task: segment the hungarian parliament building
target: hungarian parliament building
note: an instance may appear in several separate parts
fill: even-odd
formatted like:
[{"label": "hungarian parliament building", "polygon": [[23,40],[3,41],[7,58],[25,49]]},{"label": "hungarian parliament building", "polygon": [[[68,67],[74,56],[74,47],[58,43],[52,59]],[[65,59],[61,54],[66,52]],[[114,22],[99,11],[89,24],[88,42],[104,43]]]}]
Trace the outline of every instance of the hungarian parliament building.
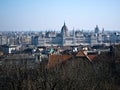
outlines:
[{"label": "hungarian parliament building", "polygon": [[[98,26],[96,24],[95,30],[94,28],[94,32],[83,32],[83,30],[79,31],[81,30],[74,30],[74,29],[70,31],[68,29],[64,21],[64,24],[61,29],[61,32],[57,33],[54,31],[49,31],[45,33],[38,36],[32,36],[32,43],[33,45],[44,46],[52,46],[50,45],[57,46],[71,46],[86,45],[92,45],[90,46],[96,45],[109,44],[110,42],[114,43],[116,40],[115,41],[116,37],[113,35],[115,34],[111,35],[110,33],[105,33],[103,28],[100,33],[100,31]],[[119,38],[118,36],[117,41],[120,41],[120,37]]]},{"label": "hungarian parliament building", "polygon": [[34,32],[36,31],[30,32],[24,32],[26,31],[22,32],[23,31],[16,32],[18,31],[13,32],[9,31],[10,32],[0,32],[0,45],[18,45],[16,46],[21,45],[26,45],[43,46],[70,46],[87,45],[92,45],[90,46],[99,45],[107,44],[105,45],[112,43],[120,43],[120,32],[110,31],[104,31],[104,29],[100,30],[99,29],[98,25],[97,24],[93,31],[89,31],[89,32],[82,30],[69,30],[68,27],[67,28],[65,21],[64,24],[61,29],[61,31],[40,31]]}]

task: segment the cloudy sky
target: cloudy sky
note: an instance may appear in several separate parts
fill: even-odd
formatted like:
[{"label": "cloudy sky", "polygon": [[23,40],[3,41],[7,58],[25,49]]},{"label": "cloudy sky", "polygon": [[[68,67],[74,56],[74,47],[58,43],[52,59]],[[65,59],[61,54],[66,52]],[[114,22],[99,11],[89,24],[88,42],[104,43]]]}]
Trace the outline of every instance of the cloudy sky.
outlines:
[{"label": "cloudy sky", "polygon": [[120,30],[120,0],[0,0],[0,30],[51,30],[49,29],[56,30],[60,30],[65,20],[66,24],[70,30],[74,28],[77,29],[81,29],[92,30],[97,24],[101,30],[104,26],[105,30]]}]

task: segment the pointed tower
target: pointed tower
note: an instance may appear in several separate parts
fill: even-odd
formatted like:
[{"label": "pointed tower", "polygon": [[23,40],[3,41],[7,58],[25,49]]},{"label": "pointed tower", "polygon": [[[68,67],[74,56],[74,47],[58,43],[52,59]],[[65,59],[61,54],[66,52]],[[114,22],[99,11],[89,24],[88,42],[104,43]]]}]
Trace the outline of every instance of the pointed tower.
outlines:
[{"label": "pointed tower", "polygon": [[98,34],[99,32],[99,28],[97,24],[95,28],[95,33]]}]

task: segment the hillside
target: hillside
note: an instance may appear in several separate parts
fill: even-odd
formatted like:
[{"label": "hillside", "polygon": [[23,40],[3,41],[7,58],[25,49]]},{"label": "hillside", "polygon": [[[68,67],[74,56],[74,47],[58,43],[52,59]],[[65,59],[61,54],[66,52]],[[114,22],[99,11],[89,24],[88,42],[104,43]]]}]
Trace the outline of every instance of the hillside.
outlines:
[{"label": "hillside", "polygon": [[90,62],[87,58],[72,58],[72,59],[62,63],[53,68],[49,69],[46,69],[46,63],[48,62],[39,63],[41,64],[36,64],[34,68],[28,68],[27,69],[26,64],[22,65],[18,65],[12,64],[10,65],[4,64],[0,66],[0,90],[120,90],[120,50],[120,46],[116,46],[114,49],[114,51],[111,55],[109,52],[105,53],[101,53],[98,57],[96,57],[94,61]]}]

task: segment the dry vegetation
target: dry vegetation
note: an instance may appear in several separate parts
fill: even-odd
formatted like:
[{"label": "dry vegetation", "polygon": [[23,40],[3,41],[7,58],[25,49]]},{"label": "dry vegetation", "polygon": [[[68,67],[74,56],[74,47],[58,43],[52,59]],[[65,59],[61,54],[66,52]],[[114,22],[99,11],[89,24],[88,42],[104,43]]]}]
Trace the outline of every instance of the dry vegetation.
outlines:
[{"label": "dry vegetation", "polygon": [[[45,68],[46,63],[42,63],[38,64],[33,68],[27,68],[26,64],[22,65],[5,65],[5,64],[0,66],[0,90],[120,90],[120,69],[119,71],[120,66],[119,59],[120,51],[120,47],[117,47],[116,54],[113,56],[109,55],[109,53],[104,53],[99,56],[95,59],[97,60],[93,62],[89,62],[86,58],[81,59],[79,58],[74,58],[71,60],[65,62],[60,65],[56,66],[55,68],[47,69]],[[112,59],[116,60],[115,64],[110,61],[114,60]],[[115,65],[115,68],[113,68],[113,64]]]}]

